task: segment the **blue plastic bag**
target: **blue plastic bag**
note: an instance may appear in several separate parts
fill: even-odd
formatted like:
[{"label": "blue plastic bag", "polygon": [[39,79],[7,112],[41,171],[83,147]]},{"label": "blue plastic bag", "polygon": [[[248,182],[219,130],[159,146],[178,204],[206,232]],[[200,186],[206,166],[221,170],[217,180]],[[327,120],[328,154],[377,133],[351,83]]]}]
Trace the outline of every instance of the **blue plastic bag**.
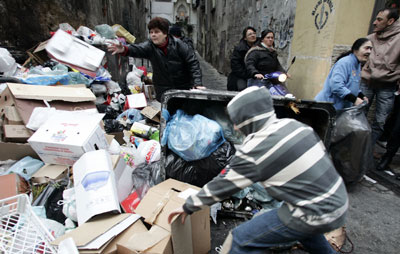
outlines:
[{"label": "blue plastic bag", "polygon": [[40,168],[44,166],[44,164],[41,160],[35,159],[29,156],[27,156],[17,162],[11,167],[9,169],[6,174],[15,173],[19,175],[25,179],[25,180],[29,181],[33,174],[40,169]]},{"label": "blue plastic bag", "polygon": [[177,110],[176,114],[172,116],[164,131],[162,145],[168,144],[168,148],[170,149],[186,161],[192,161],[205,158],[211,155],[219,146],[225,142],[225,140],[221,126],[216,122],[198,114],[191,116],[186,114],[181,110]]}]

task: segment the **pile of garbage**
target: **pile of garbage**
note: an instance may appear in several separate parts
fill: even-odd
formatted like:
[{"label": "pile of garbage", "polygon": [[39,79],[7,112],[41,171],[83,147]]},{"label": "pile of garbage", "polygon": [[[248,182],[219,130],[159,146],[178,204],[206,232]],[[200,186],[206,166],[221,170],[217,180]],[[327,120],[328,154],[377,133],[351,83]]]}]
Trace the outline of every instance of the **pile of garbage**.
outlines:
[{"label": "pile of garbage", "polygon": [[[206,253],[210,248],[209,210],[203,209],[191,223],[191,227],[182,228],[168,225],[166,219],[170,211],[183,204],[184,200],[217,175],[229,162],[235,152],[234,143],[240,143],[242,137],[235,132],[225,112],[212,109],[208,113],[190,115],[182,110],[170,112],[156,100],[151,80],[151,72],[144,66],[118,66],[118,70],[112,70],[108,62],[113,57],[102,47],[112,43],[134,43],[135,38],[119,25],[98,25],[94,30],[81,26],[76,30],[67,24],[60,24],[60,28],[48,41],[41,43],[30,53],[30,57],[23,66],[17,64],[6,49],[0,48],[0,71],[3,75],[0,80],[0,150],[0,216],[7,225],[0,230],[0,250],[11,253],[22,248],[37,253],[64,253],[70,253],[74,250],[81,253],[147,253],[162,253],[178,249],[183,253],[190,253],[194,250]],[[113,78],[112,72],[118,73],[127,67],[130,71],[122,78]],[[189,231],[196,231],[196,238],[192,239]],[[184,238],[172,241],[178,235]],[[162,120],[166,125],[161,128]]]}]

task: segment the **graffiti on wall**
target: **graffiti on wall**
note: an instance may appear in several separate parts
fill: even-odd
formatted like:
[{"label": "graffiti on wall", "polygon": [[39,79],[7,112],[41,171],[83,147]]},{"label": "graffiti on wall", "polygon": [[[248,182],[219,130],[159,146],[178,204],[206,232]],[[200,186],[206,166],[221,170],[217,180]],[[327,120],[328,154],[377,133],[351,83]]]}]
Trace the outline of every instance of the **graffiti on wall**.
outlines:
[{"label": "graffiti on wall", "polygon": [[318,31],[318,33],[323,29],[327,22],[330,14],[333,10],[333,5],[332,0],[319,0],[312,11],[312,16],[314,16],[314,24]]}]

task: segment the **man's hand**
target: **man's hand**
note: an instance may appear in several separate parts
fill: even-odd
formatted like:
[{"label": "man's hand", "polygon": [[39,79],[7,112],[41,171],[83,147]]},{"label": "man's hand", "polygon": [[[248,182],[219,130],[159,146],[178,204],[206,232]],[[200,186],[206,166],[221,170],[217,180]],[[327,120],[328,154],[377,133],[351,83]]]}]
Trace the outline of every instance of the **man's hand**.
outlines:
[{"label": "man's hand", "polygon": [[121,43],[117,44],[113,43],[107,47],[109,52],[112,52],[112,55],[119,54],[123,53],[125,50],[124,46]]},{"label": "man's hand", "polygon": [[168,217],[168,223],[171,224],[173,218],[176,216],[182,215],[181,217],[181,221],[183,225],[188,214],[183,210],[183,207],[179,207],[181,208],[177,208],[176,210],[172,211]]},{"label": "man's hand", "polygon": [[265,77],[261,74],[255,74],[254,77],[256,79],[262,79]]},{"label": "man's hand", "polygon": [[368,97],[364,96],[363,99],[363,100],[367,102],[368,105],[369,101]]}]

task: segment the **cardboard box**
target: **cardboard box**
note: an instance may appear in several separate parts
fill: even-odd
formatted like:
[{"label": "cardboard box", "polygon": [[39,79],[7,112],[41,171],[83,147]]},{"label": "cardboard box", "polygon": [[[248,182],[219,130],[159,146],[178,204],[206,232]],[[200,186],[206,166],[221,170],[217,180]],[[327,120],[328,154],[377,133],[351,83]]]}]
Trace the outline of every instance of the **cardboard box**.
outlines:
[{"label": "cardboard box", "polygon": [[58,238],[50,244],[57,245],[63,240],[69,237],[72,237],[80,253],[89,253],[94,254],[99,253],[106,254],[116,253],[116,245],[127,237],[120,238],[125,235],[122,232],[133,225],[141,217],[133,214],[121,214],[115,215],[105,214],[98,216]]},{"label": "cardboard box", "polygon": [[73,176],[76,200],[76,207],[78,222],[79,225],[81,225],[96,215],[109,212],[116,212],[120,213],[120,206],[118,200],[116,184],[114,172],[112,166],[110,154],[105,150],[98,150],[85,153],[73,166],[74,172]]},{"label": "cardboard box", "polygon": [[81,87],[75,87],[71,88],[68,86],[42,86],[21,84],[7,83],[7,87],[0,95],[0,117],[5,111],[8,106],[14,106],[23,122],[26,126],[34,108],[37,107],[47,107],[43,101],[43,100],[47,101],[51,107],[54,107],[58,110],[65,110],[69,111],[89,109],[96,109],[95,102],[96,98],[89,88]]},{"label": "cardboard box", "polygon": [[[150,189],[141,201],[135,212],[143,216],[146,222],[151,225],[160,227],[170,233],[169,241],[172,245],[173,253],[186,253],[184,254],[196,253],[207,254],[210,249],[210,230],[209,209],[205,208],[187,217],[185,224],[181,223],[180,218],[176,218],[171,225],[167,222],[168,215],[174,210],[183,205],[188,195],[195,193],[201,188],[172,179],[168,179]],[[120,244],[124,249],[126,253],[139,253],[136,246],[124,244]],[[152,253],[169,253],[168,245],[165,245],[165,248]],[[147,242],[143,239],[140,243],[146,246],[151,246],[151,242]],[[136,242],[132,236],[130,243]],[[148,237],[149,241],[157,237]]]},{"label": "cardboard box", "polygon": [[[7,87],[0,93],[0,118],[7,112],[9,107],[14,107],[22,121],[23,125],[28,122],[34,108],[37,107],[45,107],[43,100],[48,101],[52,106],[59,110],[70,110],[95,109],[95,96],[91,91],[85,87],[66,86],[56,87],[7,83]],[[26,156],[30,156],[35,158],[39,158],[35,151],[31,147],[29,144],[6,142],[0,142],[0,160],[4,160],[11,159],[18,160]]]},{"label": "cardboard box", "polygon": [[95,73],[99,67],[105,55],[105,52],[75,37],[71,35],[60,29],[59,29],[48,42],[45,48],[49,55],[57,60],[74,68],[81,68]]},{"label": "cardboard box", "polygon": [[28,139],[33,133],[32,131],[25,127],[25,125],[8,125],[8,124],[3,126],[4,130],[4,141],[9,142],[13,142],[26,143],[26,142]]},{"label": "cardboard box", "polygon": [[25,180],[25,179],[14,173],[10,173],[12,174],[2,175],[0,177],[0,200],[3,199],[17,195],[17,194],[26,193],[29,191],[29,185]]},{"label": "cardboard box", "polygon": [[73,165],[84,153],[100,149],[108,149],[108,144],[105,135],[99,124],[104,115],[102,114],[89,114],[77,111],[75,112],[61,112],[54,115],[47,121],[30,137],[28,141],[31,146],[45,163],[64,165]]}]

